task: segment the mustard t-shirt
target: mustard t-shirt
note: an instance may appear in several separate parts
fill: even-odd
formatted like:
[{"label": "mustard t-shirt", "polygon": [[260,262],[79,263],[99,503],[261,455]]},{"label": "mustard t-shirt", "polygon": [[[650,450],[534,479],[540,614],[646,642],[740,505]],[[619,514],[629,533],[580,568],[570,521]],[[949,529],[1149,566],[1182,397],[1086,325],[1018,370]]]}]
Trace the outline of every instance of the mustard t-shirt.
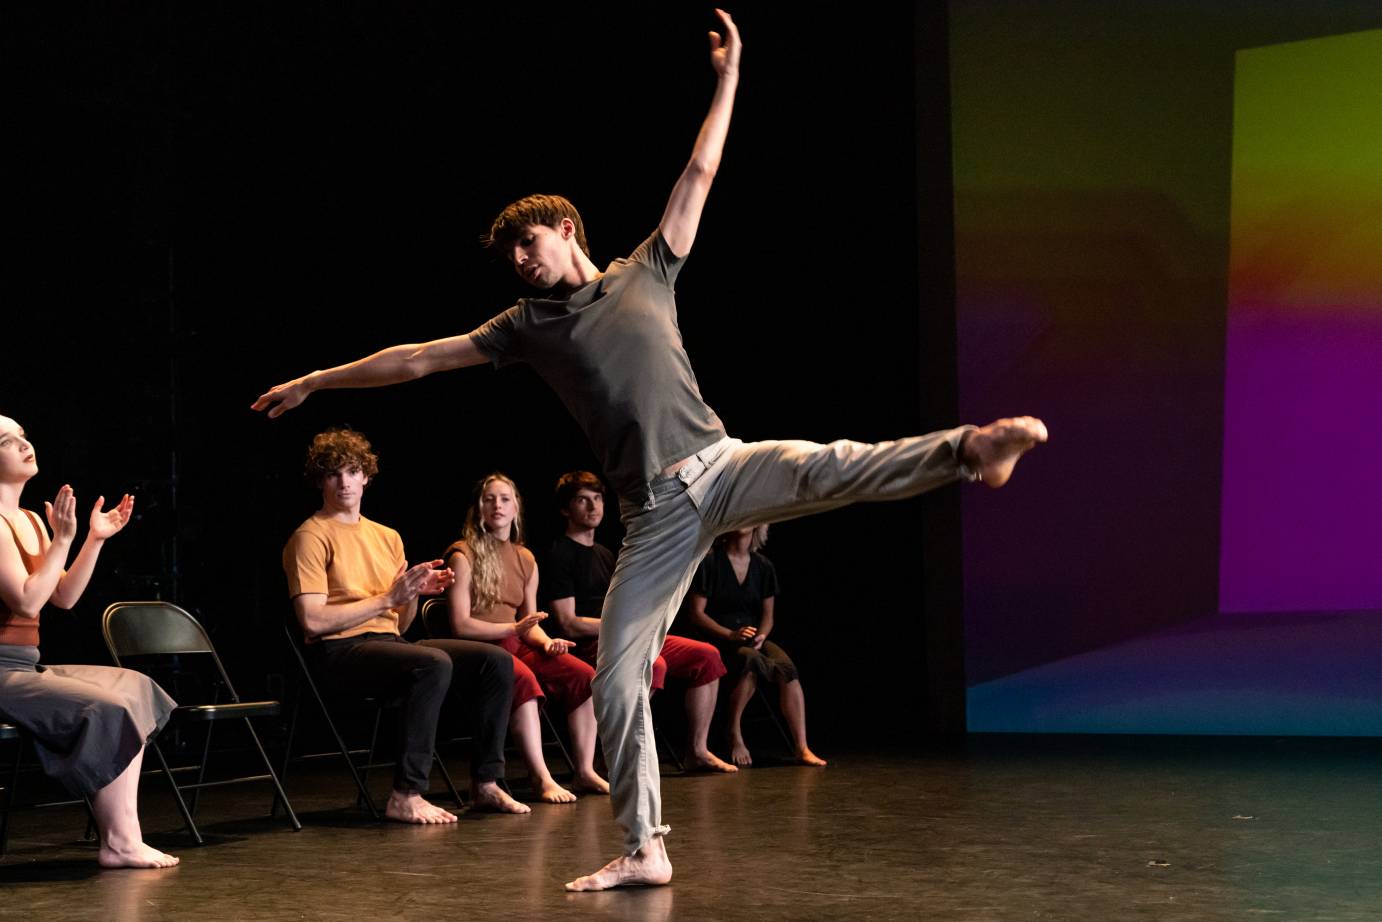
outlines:
[{"label": "mustard t-shirt", "polygon": [[[389,589],[405,561],[403,544],[397,531],[363,517],[356,523],[343,522],[321,515],[314,515],[303,523],[291,536],[283,551],[283,566],[291,598],[306,593],[326,594],[328,605],[353,602],[381,594]],[[391,610],[354,627],[317,639],[340,639],[367,633],[398,633],[399,610]]]}]

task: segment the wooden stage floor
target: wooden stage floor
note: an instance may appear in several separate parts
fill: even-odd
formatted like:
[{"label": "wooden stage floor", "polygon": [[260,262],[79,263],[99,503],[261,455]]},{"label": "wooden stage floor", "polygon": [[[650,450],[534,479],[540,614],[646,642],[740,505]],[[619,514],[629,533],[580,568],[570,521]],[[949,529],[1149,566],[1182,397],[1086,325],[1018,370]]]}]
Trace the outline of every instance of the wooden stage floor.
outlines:
[{"label": "wooden stage floor", "polygon": [[1382,749],[1376,741],[973,737],[957,747],[910,755],[834,752],[829,768],[763,767],[733,776],[664,776],[664,796],[676,877],[670,887],[594,894],[566,894],[560,884],[612,857],[619,842],[606,800],[589,796],[572,806],[537,806],[530,816],[466,815],[453,827],[416,828],[368,823],[354,810],[344,773],[326,763],[296,773],[289,788],[306,826],[299,834],[263,817],[268,794],[258,785],[209,791],[202,806],[209,845],[186,847],[161,779],[146,779],[142,798],[151,842],[181,855],[184,864],[173,871],[98,872],[92,846],[79,842],[84,816],[70,807],[17,813],[10,853],[0,865],[0,918],[43,920],[390,920],[449,919],[774,920],[778,919],[1097,920],[1382,919]]}]

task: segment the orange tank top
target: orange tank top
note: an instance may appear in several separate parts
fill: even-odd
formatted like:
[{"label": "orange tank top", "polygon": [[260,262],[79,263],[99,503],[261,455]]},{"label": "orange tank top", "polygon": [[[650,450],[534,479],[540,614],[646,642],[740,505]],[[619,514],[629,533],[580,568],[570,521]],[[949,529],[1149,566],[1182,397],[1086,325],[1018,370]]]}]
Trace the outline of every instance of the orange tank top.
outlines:
[{"label": "orange tank top", "polygon": [[[0,644],[24,646],[38,646],[39,640],[38,618],[30,618],[15,614],[0,604]],[[22,510],[29,521],[37,538],[40,552],[34,555],[27,552],[13,523],[7,517],[5,519],[27,572],[32,574],[42,561],[44,556],[41,550],[43,543],[42,532],[35,514],[28,510]]]}]

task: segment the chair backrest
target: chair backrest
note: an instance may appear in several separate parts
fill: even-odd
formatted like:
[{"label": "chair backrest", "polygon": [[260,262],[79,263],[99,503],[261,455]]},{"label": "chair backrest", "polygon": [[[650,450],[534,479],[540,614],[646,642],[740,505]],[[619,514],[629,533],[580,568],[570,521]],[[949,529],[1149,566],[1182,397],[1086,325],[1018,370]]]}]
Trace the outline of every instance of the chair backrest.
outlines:
[{"label": "chair backrest", "polygon": [[425,635],[429,639],[441,639],[453,637],[450,621],[450,612],[447,598],[443,597],[430,598],[423,602],[418,617]]},{"label": "chair backrest", "polygon": [[113,603],[105,611],[102,622],[103,634],[113,658],[118,664],[122,656],[133,656],[190,653],[214,653],[214,648],[205,631],[192,615],[174,604],[162,601],[138,601]]},{"label": "chair backrest", "polygon": [[221,660],[204,628],[191,614],[178,606],[164,601],[115,602],[105,610],[102,620],[103,635],[110,654],[117,665],[123,665],[121,657],[172,656],[187,654],[205,654],[210,657],[220,681],[233,702],[240,699]]}]

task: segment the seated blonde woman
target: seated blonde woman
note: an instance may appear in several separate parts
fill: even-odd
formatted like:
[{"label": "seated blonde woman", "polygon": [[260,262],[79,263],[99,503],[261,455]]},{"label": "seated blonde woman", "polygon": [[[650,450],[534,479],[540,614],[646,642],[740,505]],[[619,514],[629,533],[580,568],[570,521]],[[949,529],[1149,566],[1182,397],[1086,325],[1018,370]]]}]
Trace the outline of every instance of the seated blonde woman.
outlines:
[{"label": "seated blonde woman", "polygon": [[0,513],[7,527],[0,530],[0,719],[24,728],[32,737],[41,767],[75,794],[89,798],[99,834],[98,864],[106,868],[166,868],[180,860],[144,844],[137,809],[138,784],[145,745],[163,726],[175,704],[148,676],[128,670],[101,666],[39,665],[39,614],[47,603],[66,609],[73,607],[85,590],[105,541],[121,531],[132,515],[133,499],[127,494],[112,510],[104,511],[104,496],[97,499],[89,515],[87,535],[69,569],[64,569],[77,533],[77,502],[71,487],[64,485],[51,503],[44,503],[47,529],[39,515],[19,505],[25,484],[38,472],[35,448],[16,421],[0,415]]},{"label": "seated blonde woman", "polygon": [[515,681],[511,727],[529,769],[537,794],[544,802],[561,803],[573,801],[576,794],[554,782],[543,757],[538,708],[548,695],[566,715],[577,772],[572,787],[581,792],[608,794],[609,783],[595,772],[593,763],[597,732],[591,690],[594,669],[570,653],[571,641],[550,638],[539,625],[548,615],[535,609],[539,574],[534,556],[521,542],[521,500],[512,480],[498,472],[482,479],[466,515],[462,540],[453,543],[443,555],[456,580],[448,591],[451,630],[456,637],[497,643],[513,655]]}]

